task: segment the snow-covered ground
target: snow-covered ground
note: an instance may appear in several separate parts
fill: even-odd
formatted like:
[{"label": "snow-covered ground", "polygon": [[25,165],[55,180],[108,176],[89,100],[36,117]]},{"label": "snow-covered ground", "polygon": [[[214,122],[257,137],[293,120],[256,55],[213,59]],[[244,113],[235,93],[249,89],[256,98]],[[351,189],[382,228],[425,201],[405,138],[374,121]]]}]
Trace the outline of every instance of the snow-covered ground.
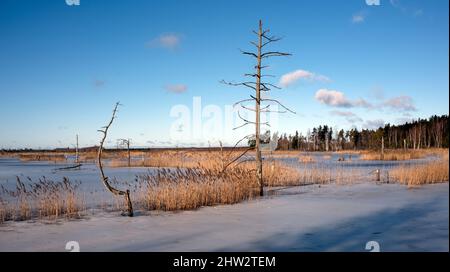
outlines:
[{"label": "snow-covered ground", "polygon": [[65,246],[68,241],[78,241],[81,251],[365,251],[365,246],[368,241],[375,241],[379,243],[381,251],[449,251],[449,184],[429,185],[414,189],[394,184],[383,184],[363,183],[349,186],[328,185],[324,186],[310,186],[279,189],[273,192],[267,197],[234,205],[207,207],[194,211],[187,211],[175,213],[153,213],[149,215],[138,215],[132,218],[122,217],[115,213],[97,213],[85,219],[48,224],[41,222],[9,222],[0,226],[0,251],[65,251]]}]

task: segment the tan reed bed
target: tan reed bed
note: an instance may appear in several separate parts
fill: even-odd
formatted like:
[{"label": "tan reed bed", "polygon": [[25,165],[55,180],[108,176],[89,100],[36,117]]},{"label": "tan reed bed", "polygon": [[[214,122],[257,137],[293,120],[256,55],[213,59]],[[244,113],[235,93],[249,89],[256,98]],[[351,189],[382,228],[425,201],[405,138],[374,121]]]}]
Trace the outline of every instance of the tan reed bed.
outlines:
[{"label": "tan reed bed", "polygon": [[427,184],[442,183],[449,181],[449,162],[448,156],[437,161],[433,161],[420,165],[401,166],[397,167],[390,171],[390,175],[393,180],[401,184],[407,185],[409,187],[413,187]]},{"label": "tan reed bed", "polygon": [[[425,149],[421,149],[417,150],[410,149],[406,150],[402,149],[396,149],[394,150],[385,150],[384,154],[384,158],[383,160],[388,161],[403,161],[407,160],[420,159],[432,155],[440,154],[441,152],[440,150],[434,149],[429,150]],[[360,158],[362,160],[382,160],[381,151],[362,151]]]},{"label": "tan reed bed", "polygon": [[12,189],[7,189],[1,186],[1,195],[4,198],[0,198],[0,222],[11,220],[19,221],[38,218],[41,219],[73,218],[79,217],[82,211],[85,209],[84,202],[78,191],[79,182],[72,182],[65,178],[61,181],[56,182],[48,180],[44,177],[33,183],[32,179],[27,180],[31,183],[25,183],[17,176],[16,188]]}]

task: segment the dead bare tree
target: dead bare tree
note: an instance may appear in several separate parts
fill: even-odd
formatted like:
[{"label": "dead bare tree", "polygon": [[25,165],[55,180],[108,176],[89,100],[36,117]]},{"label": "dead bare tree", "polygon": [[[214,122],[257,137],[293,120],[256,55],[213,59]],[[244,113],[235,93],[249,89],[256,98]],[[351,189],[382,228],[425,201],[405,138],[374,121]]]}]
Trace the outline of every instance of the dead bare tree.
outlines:
[{"label": "dead bare tree", "polygon": [[113,110],[111,119],[108,124],[98,131],[103,133],[98,151],[98,157],[97,155],[98,162],[98,166],[100,171],[101,179],[106,188],[112,193],[117,196],[120,195],[124,196],[127,207],[126,215],[133,216],[133,210],[131,201],[130,196],[130,192],[128,189],[125,191],[119,190],[113,187],[109,184],[108,177],[104,173],[102,161],[103,146],[109,129],[113,122],[116,117],[117,109],[120,104],[121,103],[117,102]]},{"label": "dead bare tree", "polygon": [[131,160],[130,149],[131,139],[129,138],[127,139],[118,139],[118,141],[119,145],[126,146],[127,150],[128,167],[132,166],[131,165]]},{"label": "dead bare tree", "polygon": [[78,165],[79,159],[79,145],[78,138],[78,134],[76,134],[76,150],[75,161]]},{"label": "dead bare tree", "polygon": [[[260,195],[263,196],[263,187],[262,158],[261,154],[260,131],[261,125],[270,126],[268,122],[261,123],[261,112],[278,112],[283,113],[287,111],[294,113],[294,112],[275,99],[263,98],[261,96],[261,92],[268,92],[272,89],[281,89],[281,88],[269,82],[262,81],[262,78],[267,77],[273,77],[273,75],[262,74],[261,70],[269,66],[262,66],[262,60],[272,57],[283,56],[289,56],[292,54],[276,51],[267,51],[263,52],[264,47],[274,42],[281,40],[281,38],[273,36],[269,36],[269,29],[263,30],[262,23],[260,19],[258,31],[253,31],[253,33],[257,35],[257,42],[252,41],[251,43],[256,47],[256,52],[241,51],[242,54],[247,55],[256,59],[255,72],[246,74],[243,76],[251,77],[253,80],[236,83],[222,80],[222,83],[232,86],[241,86],[249,88],[255,91],[255,96],[251,95],[249,99],[245,99],[237,102],[234,106],[239,105],[242,109],[255,112],[255,121],[253,122],[242,117],[238,110],[238,117],[245,123],[233,129],[235,129],[249,125],[255,125],[255,140],[256,162],[256,179],[260,187]],[[270,109],[271,103],[265,106],[261,106],[261,102],[275,103],[283,109],[282,111],[273,111]],[[249,108],[241,103],[255,101],[255,108]],[[242,155],[237,157],[239,158],[243,156]]]}]

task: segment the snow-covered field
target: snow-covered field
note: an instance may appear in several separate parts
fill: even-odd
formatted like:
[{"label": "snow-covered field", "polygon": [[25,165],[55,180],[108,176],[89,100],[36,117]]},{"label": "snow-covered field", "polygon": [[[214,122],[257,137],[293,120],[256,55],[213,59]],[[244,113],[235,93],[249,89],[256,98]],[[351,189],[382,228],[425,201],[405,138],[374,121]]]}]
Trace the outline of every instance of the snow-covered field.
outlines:
[{"label": "snow-covered field", "polygon": [[0,226],[0,251],[65,251],[65,246],[68,241],[78,241],[81,251],[365,251],[365,246],[368,241],[375,241],[379,243],[381,251],[449,251],[449,184],[429,185],[414,189],[394,184],[383,184],[363,183],[349,186],[328,185],[324,186],[310,186],[281,189],[274,191],[267,197],[234,205],[201,208],[195,211],[187,211],[176,213],[153,213],[149,215],[138,215],[132,218],[122,217],[114,213],[98,213],[85,219],[47,224],[40,222],[9,222]]}]

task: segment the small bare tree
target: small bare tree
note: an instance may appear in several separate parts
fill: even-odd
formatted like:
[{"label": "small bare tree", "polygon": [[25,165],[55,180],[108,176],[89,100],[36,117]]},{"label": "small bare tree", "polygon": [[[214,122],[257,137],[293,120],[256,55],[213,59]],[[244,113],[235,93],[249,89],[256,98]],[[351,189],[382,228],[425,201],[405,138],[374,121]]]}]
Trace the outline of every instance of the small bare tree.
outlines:
[{"label": "small bare tree", "polygon": [[79,145],[78,138],[78,134],[76,134],[76,150],[75,161],[78,165],[79,159]]},{"label": "small bare tree", "polygon": [[130,149],[131,139],[129,138],[127,139],[118,139],[118,144],[122,146],[125,146],[127,149],[127,153],[128,167],[132,166],[131,165],[131,160]]},{"label": "small bare tree", "polygon": [[[281,40],[281,38],[268,35],[270,29],[263,30],[262,22],[260,19],[258,31],[253,31],[253,33],[257,35],[257,42],[252,41],[251,43],[256,47],[256,52],[241,51],[241,53],[252,57],[256,59],[255,71],[244,75],[245,76],[253,78],[255,80],[236,83],[222,80],[222,83],[232,86],[241,86],[249,88],[255,91],[255,96],[251,95],[249,99],[245,99],[237,102],[235,106],[239,105],[243,109],[255,112],[255,121],[253,122],[242,117],[238,110],[238,117],[245,123],[233,129],[236,129],[250,124],[255,125],[255,141],[256,163],[256,178],[260,188],[260,195],[263,196],[263,189],[264,185],[263,180],[260,135],[261,125],[270,126],[268,122],[261,123],[261,112],[275,112],[270,109],[271,104],[268,104],[262,107],[261,102],[269,102],[276,103],[285,110],[276,112],[285,112],[287,111],[295,113],[275,99],[263,98],[261,96],[261,92],[268,92],[272,89],[281,89],[281,88],[271,83],[263,81],[262,78],[267,77],[273,77],[273,75],[262,75],[262,69],[269,67],[262,64],[263,59],[267,59],[271,57],[282,56],[289,56],[292,54],[276,51],[269,51],[263,52],[264,47],[274,42]],[[255,108],[249,108],[241,103],[255,101]]]},{"label": "small bare tree", "polygon": [[127,207],[126,215],[133,216],[133,210],[131,201],[130,196],[130,192],[128,189],[125,191],[119,190],[113,187],[109,184],[108,177],[104,173],[102,161],[103,146],[107,136],[108,131],[113,122],[116,117],[117,109],[120,104],[121,103],[117,102],[113,110],[111,119],[108,124],[98,131],[102,133],[103,135],[101,139],[97,157],[98,161],[98,166],[100,171],[101,179],[106,188],[112,193],[117,196],[120,195],[124,196]]}]

